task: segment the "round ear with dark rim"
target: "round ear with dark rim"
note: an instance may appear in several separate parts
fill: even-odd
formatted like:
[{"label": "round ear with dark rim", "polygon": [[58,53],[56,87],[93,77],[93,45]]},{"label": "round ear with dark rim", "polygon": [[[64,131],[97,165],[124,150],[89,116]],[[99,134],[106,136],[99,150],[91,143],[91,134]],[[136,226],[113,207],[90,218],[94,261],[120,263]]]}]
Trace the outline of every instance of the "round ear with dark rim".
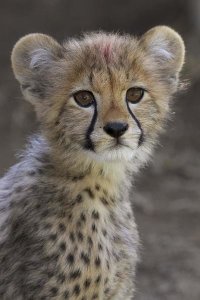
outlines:
[{"label": "round ear with dark rim", "polygon": [[61,45],[48,35],[40,34],[36,33],[27,35],[19,40],[14,47],[11,55],[12,67],[16,78],[19,82],[21,86],[22,91],[26,99],[33,103],[38,100],[45,97],[47,91],[47,87],[50,79],[51,73],[49,71],[57,61],[63,57],[63,49]]},{"label": "round ear with dark rim", "polygon": [[147,54],[151,60],[155,64],[157,69],[166,73],[165,75],[173,80],[177,81],[179,72],[180,72],[184,63],[185,55],[185,48],[184,43],[180,35],[175,31],[169,27],[165,26],[156,26],[148,31],[142,36],[140,40],[140,44]]}]

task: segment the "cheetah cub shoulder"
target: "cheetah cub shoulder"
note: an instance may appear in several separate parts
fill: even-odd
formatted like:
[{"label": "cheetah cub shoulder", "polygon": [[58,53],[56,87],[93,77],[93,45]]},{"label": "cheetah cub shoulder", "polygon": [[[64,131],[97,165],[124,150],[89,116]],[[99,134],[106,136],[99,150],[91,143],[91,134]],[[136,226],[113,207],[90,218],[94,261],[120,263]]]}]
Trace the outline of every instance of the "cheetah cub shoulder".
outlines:
[{"label": "cheetah cub shoulder", "polygon": [[139,39],[128,35],[107,34],[102,32],[85,35],[79,39],[71,39],[61,45],[49,36],[41,34],[30,34],[17,41],[12,53],[12,67],[25,98],[33,104],[41,125],[40,134],[33,137],[18,164],[12,167],[0,182],[0,298],[6,300],[41,300],[47,299],[94,300],[130,300],[134,293],[135,266],[137,262],[138,234],[131,208],[129,197],[132,176],[148,160],[152,149],[167,117],[172,96],[178,88],[179,76],[184,60],[184,45],[180,36],[173,30],[164,26],[159,26],[150,30]]}]

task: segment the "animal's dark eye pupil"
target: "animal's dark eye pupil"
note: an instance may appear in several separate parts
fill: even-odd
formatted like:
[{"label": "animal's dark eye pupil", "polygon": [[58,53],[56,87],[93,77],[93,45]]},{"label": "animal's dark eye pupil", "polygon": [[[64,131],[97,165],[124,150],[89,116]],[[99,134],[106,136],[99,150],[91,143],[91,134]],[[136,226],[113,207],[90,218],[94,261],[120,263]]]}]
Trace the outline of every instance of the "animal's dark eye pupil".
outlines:
[{"label": "animal's dark eye pupil", "polygon": [[127,92],[126,97],[127,101],[131,102],[132,103],[136,103],[140,101],[143,97],[144,93],[144,89],[137,87],[133,87],[135,88],[130,88]]},{"label": "animal's dark eye pupil", "polygon": [[87,91],[81,91],[77,92],[73,95],[75,100],[77,103],[79,105],[83,107],[88,107],[94,103],[94,96],[91,92]]}]

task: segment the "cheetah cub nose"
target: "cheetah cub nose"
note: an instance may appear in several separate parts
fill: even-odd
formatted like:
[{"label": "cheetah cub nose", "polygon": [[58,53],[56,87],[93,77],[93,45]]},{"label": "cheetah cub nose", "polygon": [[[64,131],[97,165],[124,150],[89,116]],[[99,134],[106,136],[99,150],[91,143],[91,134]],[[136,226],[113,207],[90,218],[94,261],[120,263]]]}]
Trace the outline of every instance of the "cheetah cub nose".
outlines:
[{"label": "cheetah cub nose", "polygon": [[103,129],[104,129],[105,132],[111,136],[117,138],[121,136],[126,132],[128,128],[128,124],[127,123],[115,122],[110,122],[106,124]]}]

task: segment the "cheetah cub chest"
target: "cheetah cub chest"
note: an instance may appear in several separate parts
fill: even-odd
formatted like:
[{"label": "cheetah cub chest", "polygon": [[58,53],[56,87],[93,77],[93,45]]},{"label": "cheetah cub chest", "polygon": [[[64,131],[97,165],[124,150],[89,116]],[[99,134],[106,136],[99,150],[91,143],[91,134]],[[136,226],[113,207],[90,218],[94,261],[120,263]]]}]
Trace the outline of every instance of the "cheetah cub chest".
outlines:
[{"label": "cheetah cub chest", "polygon": [[1,299],[32,300],[57,299],[86,300],[131,300],[134,294],[135,267],[137,262],[138,235],[131,207],[131,183],[133,175],[147,162],[154,145],[168,115],[171,98],[178,88],[179,76],[184,60],[184,45],[180,36],[173,30],[164,26],[159,26],[150,30],[139,39],[126,35],[108,34],[103,32],[86,35],[79,39],[71,39],[61,45],[49,36],[41,34],[30,34],[17,41],[12,53],[12,66],[25,98],[34,105],[41,127],[40,134],[33,137],[18,164],[12,167],[0,181],[0,291]]},{"label": "cheetah cub chest", "polygon": [[[55,216],[51,217],[47,223],[55,224],[47,235],[46,251],[50,257],[56,256],[57,260],[56,270],[52,271],[52,277],[48,284],[51,287],[58,287],[56,283],[59,279],[61,284],[58,293],[63,294],[71,295],[71,299],[81,299],[79,295],[84,296],[82,299],[110,299],[118,294],[121,287],[125,294],[130,293],[130,290],[125,290],[124,285],[127,289],[127,281],[130,277],[130,284],[132,284],[133,276],[133,266],[137,259],[137,245],[138,237],[131,211],[130,204],[125,202],[123,206],[116,203],[120,197],[114,193],[109,194],[109,185],[104,188],[100,178],[97,184],[83,188],[78,195],[76,195],[70,205],[71,209],[59,219],[55,221]],[[124,201],[123,196],[121,195],[120,202]],[[59,212],[63,213],[61,207]]]}]

